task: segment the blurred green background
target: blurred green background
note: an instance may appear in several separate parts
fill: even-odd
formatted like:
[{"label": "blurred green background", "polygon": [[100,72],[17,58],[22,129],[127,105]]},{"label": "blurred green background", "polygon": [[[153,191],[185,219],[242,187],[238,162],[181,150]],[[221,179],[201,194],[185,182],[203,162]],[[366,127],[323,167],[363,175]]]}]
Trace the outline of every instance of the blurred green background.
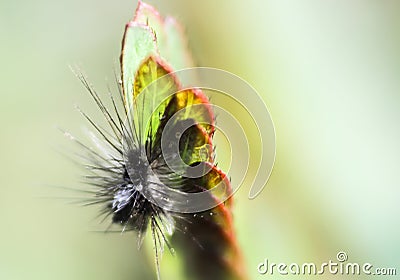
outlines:
[{"label": "blurred green background", "polygon": [[[206,1],[151,1],[162,13],[176,16],[184,24],[197,65],[221,68],[243,77],[262,95],[274,120],[277,139],[277,156],[274,170],[266,188],[255,200],[247,200],[248,187],[241,188],[235,198],[235,226],[251,279],[304,279],[304,276],[267,276],[257,274],[257,265],[266,258],[273,262],[298,263],[335,261],[337,252],[345,250],[351,262],[370,262],[376,267],[396,267],[400,274],[400,207],[400,125],[400,1],[293,1]],[[114,88],[113,71],[116,67],[124,25],[133,16],[136,1],[51,1],[47,0],[29,1],[0,0],[1,71],[0,206],[0,279],[150,279],[154,277],[151,256],[144,258],[137,253],[134,234],[100,234],[92,231],[101,228],[94,219],[97,209],[71,205],[64,199],[69,193],[50,186],[78,186],[80,170],[57,151],[74,151],[73,147],[55,127],[60,126],[78,134],[86,124],[73,107],[78,104],[90,113],[95,112],[94,104],[68,66],[79,64],[99,91],[106,93],[108,83]],[[176,261],[166,253],[161,265],[165,279],[176,279]],[[350,279],[354,277],[324,274],[316,279]],[[396,277],[372,276],[367,279],[396,279]],[[233,160],[240,160],[240,154],[234,151]]]}]

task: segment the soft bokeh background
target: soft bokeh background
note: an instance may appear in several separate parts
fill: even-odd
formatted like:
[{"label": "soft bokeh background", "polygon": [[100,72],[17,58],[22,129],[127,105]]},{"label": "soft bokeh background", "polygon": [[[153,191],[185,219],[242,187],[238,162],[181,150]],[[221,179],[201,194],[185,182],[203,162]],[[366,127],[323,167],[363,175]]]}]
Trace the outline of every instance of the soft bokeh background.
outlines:
[{"label": "soft bokeh background", "polygon": [[[277,156],[274,170],[266,189],[254,200],[248,200],[246,186],[237,193],[234,212],[236,229],[251,279],[268,279],[257,274],[257,265],[266,258],[273,262],[300,263],[313,261],[318,264],[335,258],[340,249],[348,253],[350,262],[369,262],[378,267],[399,267],[400,227],[399,215],[400,133],[400,1],[293,1],[205,1],[150,1],[163,13],[178,17],[186,28],[195,57],[199,65],[218,67],[239,75],[255,87],[265,100],[274,120],[277,137]],[[95,112],[94,105],[68,66],[77,63],[88,73],[91,82],[101,91],[106,92],[108,83],[113,86],[113,70],[117,65],[123,27],[133,14],[137,2],[128,0],[120,1],[22,1],[0,0],[1,71],[0,206],[0,279],[153,279],[153,263],[137,253],[133,234],[100,234],[92,231],[101,227],[92,222],[97,210],[69,204],[63,198],[67,192],[59,192],[50,186],[77,186],[80,170],[58,152],[74,148],[55,127],[60,126],[79,133],[85,124],[73,106],[78,104],[90,113]],[[165,279],[176,279],[176,261],[167,254],[161,264]],[[325,274],[317,279],[349,279],[353,277]],[[303,279],[302,276],[273,276],[274,279]],[[240,160],[241,155],[238,151],[232,160]],[[382,276],[375,279],[396,279]]]}]

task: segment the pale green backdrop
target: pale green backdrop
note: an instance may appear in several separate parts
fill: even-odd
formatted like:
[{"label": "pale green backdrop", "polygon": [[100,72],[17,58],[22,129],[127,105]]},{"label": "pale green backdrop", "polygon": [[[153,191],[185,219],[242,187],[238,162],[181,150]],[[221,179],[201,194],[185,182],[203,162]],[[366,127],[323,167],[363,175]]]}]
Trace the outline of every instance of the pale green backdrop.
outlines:
[{"label": "pale green backdrop", "polygon": [[[311,1],[223,1],[207,0],[203,1],[151,1],[162,13],[176,16],[185,26],[198,65],[218,67],[239,75],[255,87],[265,100],[275,124],[277,140],[277,154],[275,167],[267,188],[254,200],[248,200],[246,187],[241,188],[235,198],[235,225],[251,279],[305,279],[304,276],[262,276],[257,273],[257,265],[266,258],[274,262],[298,263],[335,261],[337,252],[346,251],[351,262],[369,262],[378,267],[396,267],[400,275],[400,207],[400,78],[400,1]],[[78,186],[80,170],[58,152],[77,151],[55,127],[59,126],[78,133],[87,125],[74,108],[75,103],[96,116],[94,105],[68,66],[78,64],[89,76],[92,83],[105,94],[109,83],[113,89],[113,71],[117,64],[124,24],[132,17],[136,1],[48,1],[0,1],[0,82],[0,132],[0,279],[14,280],[27,279],[153,279],[153,263],[137,254],[135,237],[131,234],[101,234],[93,231],[106,227],[95,222],[96,209],[77,206],[65,200],[69,193],[51,186]],[[165,279],[175,279],[176,263],[167,253],[161,264]],[[354,277],[326,274],[312,279],[350,279]],[[353,279],[396,279],[396,276],[360,276]],[[233,160],[240,160],[242,153],[234,151]]]}]

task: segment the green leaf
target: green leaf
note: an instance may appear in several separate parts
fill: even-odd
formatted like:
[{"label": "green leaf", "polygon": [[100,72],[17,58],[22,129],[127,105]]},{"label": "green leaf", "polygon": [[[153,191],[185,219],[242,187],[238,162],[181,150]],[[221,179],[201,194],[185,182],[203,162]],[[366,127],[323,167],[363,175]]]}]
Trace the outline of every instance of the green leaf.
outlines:
[{"label": "green leaf", "polygon": [[135,76],[133,92],[135,111],[134,109],[135,116],[134,121],[136,122],[139,134],[143,142],[147,140],[147,136],[153,138],[160,125],[160,118],[163,114],[167,105],[176,92],[179,91],[179,85],[171,71],[168,67],[162,63],[158,57],[149,56],[139,67]]},{"label": "green leaf", "polygon": [[132,108],[134,99],[133,87],[135,74],[143,60],[151,55],[156,55],[158,52],[155,35],[148,26],[136,22],[130,21],[126,26],[122,44],[122,48],[120,58],[122,82],[125,106],[125,107],[128,112]]},{"label": "green leaf", "polygon": [[[218,185],[223,185],[221,192],[231,194],[232,190],[227,175],[217,168],[213,161],[213,149],[212,138],[214,131],[214,117],[208,99],[201,90],[195,88],[183,89],[177,80],[173,72],[185,68],[193,67],[193,63],[182,28],[172,17],[162,18],[156,10],[151,6],[139,1],[133,21],[129,22],[126,27],[122,45],[121,61],[122,83],[126,110],[134,123],[141,142],[145,144],[147,156],[150,162],[157,161],[165,161],[168,155],[164,158],[161,142],[161,137],[166,135],[169,140],[168,146],[175,147],[183,161],[183,168],[190,166],[198,166],[210,171],[199,177],[190,176],[186,173],[177,175],[183,183],[175,185],[181,192],[202,192],[213,189]],[[172,244],[179,247],[178,253],[186,262],[187,271],[191,279],[246,279],[242,257],[235,238],[231,210],[231,198],[224,202],[220,201],[216,192],[210,193],[210,198],[220,204],[212,209],[195,214],[172,212],[168,213],[174,218],[178,230],[173,235]],[[165,164],[164,173],[170,175],[169,166]],[[172,176],[161,176],[168,183]],[[168,127],[168,123],[172,118],[172,125]],[[187,130],[180,130],[186,126]]]},{"label": "green leaf", "polygon": [[161,58],[169,64],[174,71],[180,70],[185,68],[189,68],[194,66],[192,58],[187,46],[187,41],[182,28],[174,18],[170,17],[162,18],[154,7],[140,1],[135,15],[134,21],[141,24],[149,26],[153,31],[156,36],[157,44]]},{"label": "green leaf", "polygon": [[152,6],[139,1],[135,14],[134,19],[127,24],[125,30],[122,43],[122,49],[120,59],[121,66],[122,86],[126,111],[130,114],[135,99],[140,92],[135,93],[133,87],[139,67],[149,56],[157,57],[158,62],[163,61],[162,63],[170,72],[194,66],[188,49],[186,40],[182,29],[176,21],[172,18],[168,17],[164,20]]}]

